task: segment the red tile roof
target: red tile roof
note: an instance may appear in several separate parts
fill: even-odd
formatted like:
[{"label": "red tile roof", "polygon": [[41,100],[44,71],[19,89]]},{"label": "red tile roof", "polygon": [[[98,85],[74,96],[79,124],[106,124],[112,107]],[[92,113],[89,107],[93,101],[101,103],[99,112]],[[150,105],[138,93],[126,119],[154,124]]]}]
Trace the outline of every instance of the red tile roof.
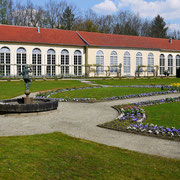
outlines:
[{"label": "red tile roof", "polygon": [[52,29],[40,28],[40,33],[37,32],[37,28],[17,26],[4,25],[0,25],[0,41],[3,42],[20,42],[33,43],[48,44],[69,45],[86,46],[85,41],[90,46],[103,46],[131,48],[157,49],[175,51],[180,51],[180,40],[172,40],[172,45],[169,41],[169,39],[154,38],[146,37],[132,36],[122,35],[108,34],[89,32],[77,31],[79,32],[73,31],[62,30],[56,29]]},{"label": "red tile roof", "polygon": [[40,28],[40,33],[37,32],[37,28],[28,27],[14,26],[4,25],[0,25],[0,41],[20,42],[33,43],[53,44],[68,45],[75,45],[82,46],[86,45],[84,43],[79,37],[75,31],[71,31],[54,29],[50,29]]},{"label": "red tile roof", "polygon": [[156,38],[146,37],[135,36],[121,35],[110,34],[96,33],[79,31],[78,32],[83,39],[91,46],[104,46],[121,47],[140,48],[156,49],[167,50],[175,50],[180,51],[180,40],[172,40],[172,45],[169,41],[169,39]]}]

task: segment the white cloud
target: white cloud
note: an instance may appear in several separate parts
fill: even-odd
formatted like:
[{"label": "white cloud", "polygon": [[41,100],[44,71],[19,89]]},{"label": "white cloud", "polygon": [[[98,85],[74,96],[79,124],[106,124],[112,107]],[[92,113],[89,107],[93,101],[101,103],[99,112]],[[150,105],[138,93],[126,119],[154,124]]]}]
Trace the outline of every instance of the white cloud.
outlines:
[{"label": "white cloud", "polygon": [[166,20],[167,26],[171,29],[173,29],[180,30],[180,0],[104,0],[103,2],[95,5],[92,8],[96,13],[101,14],[111,14],[116,12],[119,10],[129,10],[135,13],[137,13],[143,18],[148,18],[153,19],[158,14]]},{"label": "white cloud", "polygon": [[104,2],[94,5],[92,8],[96,13],[100,14],[104,13],[102,14],[111,14],[115,12],[117,12],[117,10],[118,10],[116,6],[112,0],[104,0]]},{"label": "white cloud", "polygon": [[173,30],[180,31],[180,24],[171,24],[167,27],[169,27],[169,29],[173,31]]},{"label": "white cloud", "polygon": [[158,14],[159,14],[167,20],[172,20],[179,19],[180,15],[180,0],[152,0],[148,1],[144,0],[119,0],[119,8],[123,10],[125,8],[127,8],[136,13],[139,13],[139,15],[145,18],[148,17],[153,18]]}]

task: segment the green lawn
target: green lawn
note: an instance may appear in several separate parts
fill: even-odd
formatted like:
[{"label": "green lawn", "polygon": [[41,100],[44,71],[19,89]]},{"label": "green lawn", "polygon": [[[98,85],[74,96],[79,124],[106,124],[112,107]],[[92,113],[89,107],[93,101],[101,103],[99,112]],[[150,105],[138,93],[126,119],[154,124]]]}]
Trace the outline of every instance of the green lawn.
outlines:
[{"label": "green lawn", "polygon": [[54,98],[97,98],[95,99],[100,100],[102,98],[117,96],[120,96],[133,94],[137,94],[149,92],[158,92],[162,90],[159,88],[128,88],[122,87],[124,88],[114,87],[105,87],[107,88],[103,88],[89,89],[79,90],[64,92],[52,95],[51,97]]},{"label": "green lawn", "polygon": [[106,85],[149,85],[153,84],[162,85],[160,84],[166,85],[164,84],[168,85],[172,83],[180,83],[180,78],[160,78],[158,79],[115,79],[111,80],[113,79],[101,80],[90,80],[93,82],[97,84]]},{"label": "green lawn", "polygon": [[[144,180],[157,179],[180,179],[180,160],[171,159],[148,155],[131,151],[125,150],[119,148],[111,147],[67,136],[61,133],[53,133],[51,134],[46,134],[29,136],[13,137],[0,137],[0,179],[20,180],[21,179],[76,179],[105,179],[109,180],[113,179],[140,179]],[[138,94],[143,91],[145,92],[155,90],[159,91],[159,89],[153,89],[137,88],[135,92],[135,88],[123,88],[122,94],[120,94],[120,88],[103,88],[99,89],[95,89],[76,91],[70,92],[88,96],[90,95],[98,97],[110,97],[114,93],[118,93],[120,95],[130,93],[131,94]],[[32,82],[31,91],[34,92],[50,89],[61,88],[87,86],[78,81],[38,81]],[[24,82],[15,81],[17,82],[0,82],[0,99],[10,98],[24,93]]]},{"label": "green lawn", "polygon": [[[54,80],[50,81],[33,81],[31,82],[31,86],[30,88],[31,92],[36,92],[45,90],[49,90],[57,88],[62,88],[82,87],[80,86],[86,87],[87,85],[76,80],[59,80],[57,81]],[[1,81],[0,84],[0,99],[6,99],[16,97],[16,96],[24,94],[25,87],[24,82],[25,81],[12,81],[8,82],[4,81]]]},{"label": "green lawn", "polygon": [[167,103],[158,105],[143,107],[144,111],[145,110],[147,117],[145,124],[146,123],[151,123],[156,124],[160,126],[169,127],[173,127],[180,128],[180,111],[179,113],[180,107],[180,102],[175,102],[173,103]]},{"label": "green lawn", "polygon": [[0,137],[0,179],[10,179],[14,180],[25,179],[29,180],[36,179],[40,180],[44,179],[103,179],[112,180],[116,179],[120,180],[129,179],[140,179],[145,180],[160,179],[164,180],[165,179],[180,179],[180,160],[171,159],[148,155],[131,151],[125,150],[119,148],[111,147],[67,136],[60,133],[53,133],[51,134],[16,137]]}]

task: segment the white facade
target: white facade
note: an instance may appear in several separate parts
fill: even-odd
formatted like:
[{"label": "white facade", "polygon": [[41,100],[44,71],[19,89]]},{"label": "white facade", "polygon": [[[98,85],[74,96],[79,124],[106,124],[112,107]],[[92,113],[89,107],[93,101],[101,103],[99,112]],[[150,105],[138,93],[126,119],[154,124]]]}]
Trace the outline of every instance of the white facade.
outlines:
[{"label": "white facade", "polygon": [[[173,59],[172,61],[173,61],[172,69],[173,69],[171,76],[175,76],[176,74],[176,67],[177,69],[180,65],[178,64],[180,63],[178,59],[176,63],[176,57],[179,56],[180,56],[180,52],[162,51],[150,49],[143,49],[121,48],[116,48],[110,47],[112,48],[104,47],[89,47],[88,50],[88,64],[96,64],[96,55],[98,51],[102,51],[104,55],[104,69],[107,69],[108,66],[110,66],[111,53],[114,52],[118,53],[117,54],[118,64],[122,63],[122,76],[135,76],[135,74],[137,66],[137,55],[141,54],[142,56],[141,60],[142,62],[141,66],[142,65],[146,65],[144,66],[152,65],[160,67],[160,55],[163,54],[165,58],[165,63],[164,70],[169,70],[167,69],[171,67],[168,66],[168,56],[171,55],[172,55]],[[153,60],[153,62],[152,64],[148,64],[148,56],[149,58],[151,54],[153,55],[153,59],[150,58],[149,60]],[[129,63],[129,67],[130,71],[128,72],[127,72],[123,69],[128,66]],[[152,72],[148,72],[148,75],[153,75],[153,73]],[[112,72],[111,75],[116,75],[116,72]],[[106,74],[104,73],[103,73],[98,74],[103,76]],[[129,58],[125,55],[129,54]],[[158,75],[160,75],[160,71],[158,71]],[[91,72],[91,76],[93,76],[93,72]],[[142,69],[149,69],[146,67]]]},{"label": "white facade", "polygon": [[[85,76],[85,65],[94,65],[94,71],[95,72],[90,72],[89,76],[106,76],[108,69],[110,70],[110,76],[117,76],[117,69],[113,66],[117,65],[122,64],[122,76],[134,76],[138,65],[144,65],[146,66],[151,65],[152,67],[146,68],[147,70],[146,75],[154,75],[151,70],[155,68],[154,66],[158,66],[159,70],[157,75],[164,75],[161,73],[165,70],[169,70],[171,76],[176,76],[176,68],[180,68],[180,52],[170,51],[163,51],[152,49],[121,48],[115,47],[104,47],[82,46],[67,46],[44,44],[16,43],[10,43],[0,42],[0,76],[18,76],[24,65],[25,64],[30,64],[33,68],[34,72],[34,76],[55,76],[53,75],[62,76],[70,76],[68,75],[77,76]],[[98,67],[98,75],[97,72],[97,68],[95,67],[98,63],[102,66]],[[10,55],[10,65],[8,62],[9,57],[8,52]],[[161,57],[161,65],[160,62],[160,55]],[[9,69],[9,65],[10,67],[10,72]],[[143,72],[142,75],[145,75]]]},{"label": "white facade", "polygon": [[[49,45],[35,44],[5,43],[0,43],[0,50],[6,48],[8,48],[10,53],[10,65],[11,63],[10,74],[12,76],[18,76],[18,70],[17,65],[22,66],[25,64],[23,63],[18,64],[18,58],[21,59],[23,55],[22,54],[27,54],[23,56],[26,57],[26,64],[30,64],[32,67],[38,65],[36,66],[41,66],[41,72],[39,76],[42,76],[47,75],[47,66],[53,66],[53,64],[48,64],[48,54],[54,51],[54,56],[49,56],[50,60],[51,58],[55,58],[55,75],[73,75],[75,74],[75,66],[80,66],[79,67],[79,72],[81,66],[81,75],[85,74],[85,70],[84,66],[85,62],[85,58],[84,47],[68,46],[61,46]],[[41,63],[33,64],[33,56],[34,49],[36,49],[40,50],[40,54],[39,51],[36,53],[41,55],[39,57],[40,60],[41,58]],[[62,59],[62,53],[64,49],[68,52],[69,56],[66,56],[67,63],[63,64],[61,63]],[[4,52],[2,51],[3,52],[0,51],[1,56],[0,59],[0,67],[5,66],[6,62],[3,62],[5,57],[3,57]],[[69,71],[67,74],[63,74],[61,73],[62,69],[62,65],[63,66],[69,67]],[[18,51],[19,48],[23,48],[26,52],[20,52],[20,53]],[[79,61],[78,65],[76,65],[75,59],[77,58],[78,55]],[[2,75],[2,69],[0,69],[0,75]],[[20,54],[19,56],[18,57],[18,52]],[[77,56],[77,51],[79,52]],[[35,55],[34,59],[36,59]]]}]

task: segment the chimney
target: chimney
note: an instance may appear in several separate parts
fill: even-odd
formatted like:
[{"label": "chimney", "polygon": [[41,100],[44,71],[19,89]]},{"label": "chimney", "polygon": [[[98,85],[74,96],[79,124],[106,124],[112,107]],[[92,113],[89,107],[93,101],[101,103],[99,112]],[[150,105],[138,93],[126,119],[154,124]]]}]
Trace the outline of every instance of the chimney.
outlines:
[{"label": "chimney", "polygon": [[170,44],[172,44],[173,39],[171,37],[169,40]]},{"label": "chimney", "polygon": [[37,27],[37,32],[40,33],[40,27]]}]

